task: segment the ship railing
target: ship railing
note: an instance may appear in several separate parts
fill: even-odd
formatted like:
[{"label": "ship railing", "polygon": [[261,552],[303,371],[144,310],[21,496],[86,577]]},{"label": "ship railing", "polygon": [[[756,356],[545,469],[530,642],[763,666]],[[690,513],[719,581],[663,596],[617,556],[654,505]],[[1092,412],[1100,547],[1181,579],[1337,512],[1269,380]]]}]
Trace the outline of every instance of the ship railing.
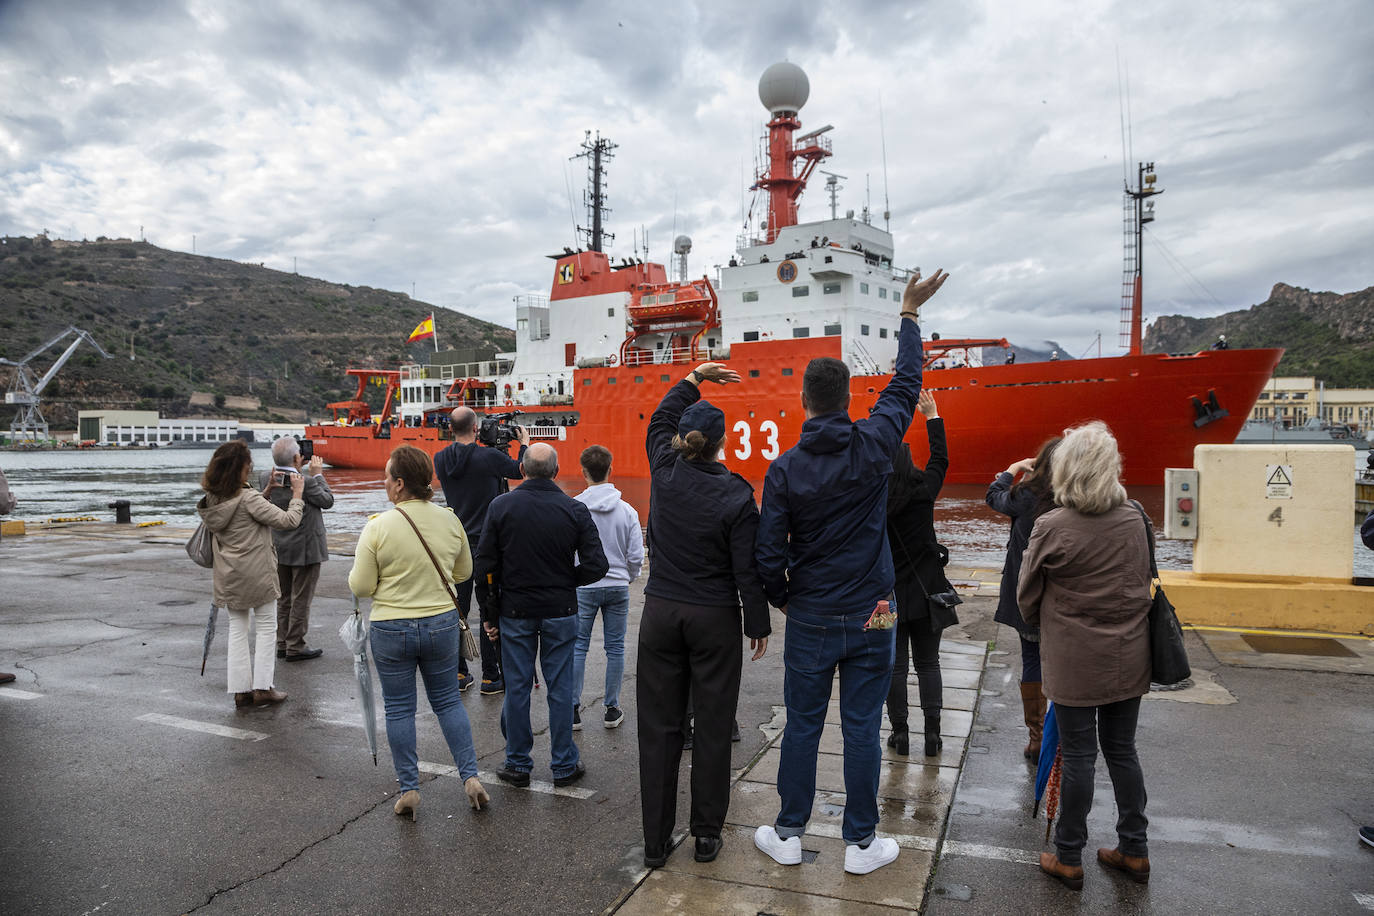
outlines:
[{"label": "ship railing", "polygon": [[554,425],[535,425],[526,427],[531,439],[554,440],[566,440],[567,432],[567,428],[562,426]]},{"label": "ship railing", "polygon": [[[695,358],[693,348],[689,346],[676,346],[653,351],[647,355],[639,352],[632,351],[626,355],[625,365],[629,367],[688,362]],[[705,357],[706,353],[704,348],[698,348],[697,356]]]}]

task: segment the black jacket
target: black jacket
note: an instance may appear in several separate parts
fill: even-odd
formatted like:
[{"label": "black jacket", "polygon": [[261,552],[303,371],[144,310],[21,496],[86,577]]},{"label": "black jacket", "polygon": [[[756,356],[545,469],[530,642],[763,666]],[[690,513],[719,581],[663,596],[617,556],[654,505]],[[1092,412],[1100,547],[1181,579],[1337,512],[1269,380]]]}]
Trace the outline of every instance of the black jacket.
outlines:
[{"label": "black jacket", "polygon": [[[486,513],[486,525],[474,561],[474,581],[484,622],[497,623],[498,615],[516,618],[550,618],[571,616],[577,612],[576,587],[593,583],[604,577],[609,569],[595,524],[587,507],[563,492],[551,479],[529,479],[515,489],[494,499]],[[500,603],[494,601],[487,583],[490,574],[497,588]]]},{"label": "black jacket", "polygon": [[926,422],[930,456],[925,470],[915,467],[908,445],[900,446],[893,459],[894,471],[889,481],[887,511],[887,530],[895,573],[894,589],[899,619],[906,621],[925,619],[929,614],[926,595],[953,590],[943,572],[947,553],[938,543],[934,526],[933,509],[946,475],[949,463],[943,419],[937,417]]},{"label": "black jacket", "polygon": [[484,446],[479,443],[461,443],[455,442],[437,453],[434,459],[435,473],[443,491],[446,503],[457,515],[470,539],[477,542],[483,532],[488,508],[497,495],[507,492],[507,479],[519,480],[523,477],[518,459],[523,456],[526,447],[522,445],[515,460],[504,451]]},{"label": "black jacket", "polygon": [[756,571],[754,548],[759,516],[751,485],[717,461],[685,461],[670,447],[681,414],[701,396],[698,388],[684,379],[669,390],[651,417],[646,438],[646,448],[651,471],[651,493],[648,529],[651,558],[645,594],[688,604],[743,608],[743,631],[750,638],[766,637],[771,631],[767,603]]},{"label": "black jacket", "polygon": [[989,487],[985,499],[990,508],[1011,518],[1012,522],[1001,581],[998,605],[994,618],[996,622],[1011,626],[1023,634],[1038,634],[1039,628],[1025,622],[1018,606],[1016,595],[1023,557],[1037,517],[1040,513],[1038,507],[1039,497],[1029,489],[1012,487],[1013,475],[1002,471]]},{"label": "black jacket", "polygon": [[922,381],[922,346],[919,327],[910,318],[902,318],[895,372],[868,417],[853,422],[844,411],[807,418],[798,444],[773,461],[766,474],[756,554],[760,576],[770,603],[814,614],[843,615],[871,609],[893,591],[894,575],[886,530],[886,502],[892,458],[911,423]]}]

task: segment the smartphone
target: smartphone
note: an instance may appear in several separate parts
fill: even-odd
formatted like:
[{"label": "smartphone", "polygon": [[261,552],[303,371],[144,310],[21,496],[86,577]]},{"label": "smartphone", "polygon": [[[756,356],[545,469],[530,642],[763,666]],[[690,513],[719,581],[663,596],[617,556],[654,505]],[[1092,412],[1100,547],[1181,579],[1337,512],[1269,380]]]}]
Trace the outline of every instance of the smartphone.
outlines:
[{"label": "smartphone", "polygon": [[287,472],[281,471],[273,471],[273,484],[276,486],[285,487],[289,486],[288,477]]}]

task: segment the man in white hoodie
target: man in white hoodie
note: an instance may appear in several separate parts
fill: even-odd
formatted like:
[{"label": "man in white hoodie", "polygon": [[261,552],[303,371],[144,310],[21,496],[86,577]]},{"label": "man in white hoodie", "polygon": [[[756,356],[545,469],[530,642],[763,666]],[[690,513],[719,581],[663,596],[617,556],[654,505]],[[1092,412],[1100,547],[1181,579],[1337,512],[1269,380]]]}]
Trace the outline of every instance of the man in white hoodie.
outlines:
[{"label": "man in white hoodie", "polygon": [[624,650],[629,611],[629,583],[637,578],[642,568],[644,555],[642,532],[637,511],[621,499],[620,491],[609,482],[612,456],[609,450],[599,445],[591,445],[581,453],[580,462],[587,488],[575,498],[587,506],[596,525],[609,566],[608,574],[596,583],[578,588],[578,633],[574,653],[574,731],[582,728],[580,712],[586,658],[597,613],[602,614],[604,643],[607,659],[603,723],[606,728],[617,728],[625,718],[618,702],[624,667]]}]

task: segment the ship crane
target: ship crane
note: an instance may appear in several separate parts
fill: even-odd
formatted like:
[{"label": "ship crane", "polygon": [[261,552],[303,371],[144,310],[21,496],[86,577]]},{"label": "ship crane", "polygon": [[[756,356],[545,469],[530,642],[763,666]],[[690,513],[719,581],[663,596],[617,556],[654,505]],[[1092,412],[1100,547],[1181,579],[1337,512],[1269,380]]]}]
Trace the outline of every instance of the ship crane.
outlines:
[{"label": "ship crane", "polygon": [[[5,403],[19,408],[10,426],[12,437],[18,441],[48,438],[49,427],[40,410],[40,394],[68,361],[83,339],[104,358],[112,358],[87,331],[70,325],[66,330],[52,338],[17,362],[0,357],[0,365],[15,367],[14,377],[5,398]],[[28,368],[30,363],[50,348],[61,342],[70,335],[77,335],[63,353],[43,375],[35,381],[35,373]]]}]

